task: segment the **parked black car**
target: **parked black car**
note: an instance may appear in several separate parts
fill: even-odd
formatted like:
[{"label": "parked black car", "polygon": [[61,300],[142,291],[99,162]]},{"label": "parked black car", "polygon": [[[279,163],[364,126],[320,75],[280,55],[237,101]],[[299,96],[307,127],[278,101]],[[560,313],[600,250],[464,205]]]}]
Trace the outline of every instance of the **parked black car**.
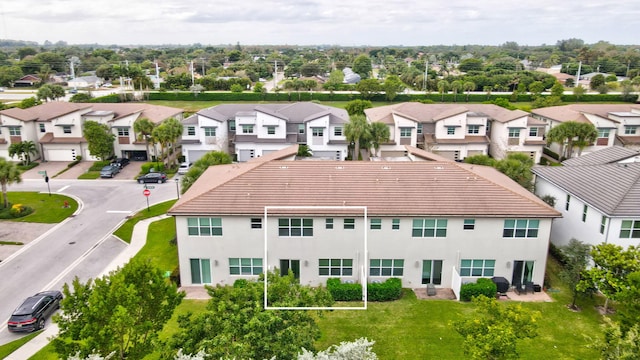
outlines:
[{"label": "parked black car", "polygon": [[100,172],[100,177],[103,178],[113,178],[116,174],[120,172],[120,168],[118,166],[112,165],[107,165],[102,168]]},{"label": "parked black car", "polygon": [[113,165],[120,167],[118,168],[123,168],[129,164],[130,162],[130,160],[126,158],[117,158],[110,164]]},{"label": "parked black car", "polygon": [[159,172],[153,172],[141,176],[137,178],[138,183],[163,183],[167,181],[167,176],[165,173]]},{"label": "parked black car", "polygon": [[9,331],[16,332],[29,332],[38,330],[44,328],[46,320],[55,310],[59,309],[63,294],[59,291],[44,291],[36,294],[28,298],[17,308],[13,312],[7,324]]}]

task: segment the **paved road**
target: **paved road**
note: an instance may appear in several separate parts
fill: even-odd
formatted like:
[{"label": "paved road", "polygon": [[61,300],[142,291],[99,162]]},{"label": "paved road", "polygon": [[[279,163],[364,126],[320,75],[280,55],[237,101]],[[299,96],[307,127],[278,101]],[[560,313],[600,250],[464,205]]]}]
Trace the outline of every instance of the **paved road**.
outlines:
[{"label": "paved road", "polygon": [[[76,216],[69,219],[23,248],[12,258],[0,263],[0,345],[14,340],[23,335],[9,333],[6,329],[6,321],[13,310],[23,299],[39,291],[50,289],[62,289],[63,283],[71,281],[76,275],[83,281],[98,276],[102,271],[127,245],[110,234],[134,212],[146,209],[148,203],[142,193],[143,187],[132,180],[61,180],[51,179],[50,184],[52,193],[60,193],[72,196],[81,201],[82,209]],[[148,202],[152,204],[176,198],[177,194],[175,185],[172,181],[164,184],[155,184]],[[10,186],[8,191],[47,191],[46,184],[41,180],[26,180],[19,184]]]}]

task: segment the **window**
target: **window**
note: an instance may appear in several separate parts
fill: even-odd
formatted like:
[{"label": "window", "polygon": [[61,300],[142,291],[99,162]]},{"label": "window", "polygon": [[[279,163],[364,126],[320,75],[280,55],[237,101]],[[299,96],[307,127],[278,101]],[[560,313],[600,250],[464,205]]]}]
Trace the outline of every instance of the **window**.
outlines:
[{"label": "window", "polygon": [[191,284],[211,284],[211,274],[210,259],[204,259],[193,258],[190,259],[191,277]]},{"label": "window", "polygon": [[640,220],[623,220],[621,224],[620,238],[640,238]]},{"label": "window", "polygon": [[319,276],[351,276],[353,272],[352,267],[353,259],[319,259]]},{"label": "window", "polygon": [[230,275],[259,275],[263,272],[263,268],[262,263],[263,263],[262,258],[229,258],[229,263]]},{"label": "window", "polygon": [[351,219],[344,219],[344,224],[343,222],[344,229],[355,229],[355,219],[349,218]]},{"label": "window", "polygon": [[21,136],[21,128],[19,127],[8,127],[10,137],[11,136]]},{"label": "window", "polygon": [[403,276],[404,259],[370,259],[370,265],[369,269],[370,273],[369,276]]},{"label": "window", "polygon": [[188,235],[193,236],[222,236],[222,218],[187,218],[188,231]]},{"label": "window", "polygon": [[411,128],[400,128],[400,137],[406,138],[411,137]]},{"label": "window", "polygon": [[63,133],[66,134],[71,134],[72,130],[71,132],[71,126],[69,125],[64,125],[63,127],[62,125]]},{"label": "window", "polygon": [[606,226],[607,222],[607,218],[606,216],[602,216],[601,220],[600,231],[601,234],[605,234],[604,233]]},{"label": "window", "polygon": [[276,130],[275,126],[267,126],[267,134],[270,135],[275,135]]},{"label": "window", "polygon": [[300,134],[304,134],[305,132],[305,125],[303,124],[299,124],[298,127],[298,133]]},{"label": "window", "polygon": [[230,120],[228,121],[229,131],[236,131],[236,124],[235,120]]},{"label": "window", "polygon": [[370,219],[370,229],[373,230],[380,230],[382,227],[382,223],[381,219]]},{"label": "window", "polygon": [[323,128],[312,128],[312,136],[315,137],[322,137],[323,135]]},{"label": "window", "polygon": [[215,127],[206,127],[202,129],[204,129],[204,133],[205,137],[214,137],[216,136],[216,132],[217,128]]},{"label": "window", "polygon": [[480,125],[468,125],[468,134],[479,134],[480,130]]},{"label": "window", "polygon": [[538,234],[539,220],[517,219],[506,219],[504,222],[503,237],[508,238],[535,238]]},{"label": "window", "polygon": [[392,219],[392,230],[399,230],[400,228],[400,219]]},{"label": "window", "polygon": [[447,219],[413,219],[413,224],[412,237],[446,237],[447,223]]},{"label": "window", "polygon": [[454,135],[455,133],[455,127],[451,126],[449,126],[445,129],[447,129],[447,135]]},{"label": "window", "polygon": [[588,209],[587,205],[584,205],[583,208],[582,221],[585,222],[586,222],[587,213]]},{"label": "window", "polygon": [[570,195],[567,195],[566,197],[565,210],[568,211],[570,207],[570,202],[571,198]]},{"label": "window", "polygon": [[186,134],[189,136],[194,136],[196,135],[195,126],[187,126],[186,129]]},{"label": "window", "polygon": [[334,219],[332,218],[327,218],[325,221],[325,228],[328,229],[333,229],[334,223]]},{"label": "window", "polygon": [[39,131],[42,133],[46,132],[45,125],[46,124],[40,123],[39,126]]},{"label": "window", "polygon": [[251,225],[251,229],[261,229],[262,227],[262,218],[252,218],[250,219]]},{"label": "window", "polygon": [[423,260],[422,277],[422,284],[428,284],[430,283],[436,285],[441,285],[442,281],[442,268],[443,260]]},{"label": "window", "polygon": [[423,132],[423,125],[422,123],[418,123],[417,126],[417,134],[422,134]]},{"label": "window", "polygon": [[474,230],[475,226],[475,219],[464,219],[463,229],[466,230]]},{"label": "window", "polygon": [[245,134],[253,134],[253,125],[242,125],[242,133]]},{"label": "window", "polygon": [[520,129],[516,128],[509,128],[508,135],[509,138],[519,138],[520,136]]},{"label": "window", "polygon": [[334,130],[334,136],[343,136],[343,128],[341,127],[335,127]]},{"label": "window", "polygon": [[625,129],[625,135],[635,135],[637,132],[637,126],[626,126]]},{"label": "window", "polygon": [[610,134],[610,129],[598,129],[598,138],[608,138]]},{"label": "window", "polygon": [[538,128],[536,127],[531,127],[533,128],[529,128],[529,136],[532,137],[537,137],[538,135]]},{"label": "window", "polygon": [[463,276],[492,277],[494,274],[495,260],[468,259],[462,259],[460,269],[460,275]]},{"label": "window", "polygon": [[117,129],[118,133],[118,136],[121,137],[128,137],[129,135],[129,129],[127,128],[119,128]]},{"label": "window", "polygon": [[313,236],[313,219],[307,218],[279,218],[278,222],[279,226],[279,236],[286,237],[302,236],[309,237]]}]

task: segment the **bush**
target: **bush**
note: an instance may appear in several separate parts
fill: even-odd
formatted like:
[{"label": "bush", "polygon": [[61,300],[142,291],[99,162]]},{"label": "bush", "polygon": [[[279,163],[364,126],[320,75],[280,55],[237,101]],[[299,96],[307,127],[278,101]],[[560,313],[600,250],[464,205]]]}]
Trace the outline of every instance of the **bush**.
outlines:
[{"label": "bush", "polygon": [[331,294],[335,302],[336,301],[362,301],[362,286],[359,284],[354,284],[342,283],[339,278],[331,278],[327,280],[327,289]]},{"label": "bush", "polygon": [[485,278],[479,278],[476,283],[469,283],[461,285],[460,297],[462,301],[470,301],[476,296],[483,295],[489,298],[495,298],[497,291],[497,287],[495,283],[489,279]]},{"label": "bush", "polygon": [[367,295],[368,293],[368,300],[373,301],[391,301],[396,300],[400,298],[402,293],[402,287],[401,280],[397,278],[388,278],[385,282],[381,283],[374,283],[368,284]]},{"label": "bush", "polygon": [[567,261],[565,256],[561,249],[552,243],[549,243],[549,252],[551,256],[557,260],[560,264],[565,265]]},{"label": "bush", "polygon": [[30,164],[26,165],[17,165],[18,169],[22,171],[26,171],[36,167],[40,164],[37,162],[31,162]]},{"label": "bush", "polygon": [[560,157],[559,154],[558,154],[554,152],[548,148],[544,147],[543,149],[543,153],[548,156],[552,157],[554,159],[559,161]]},{"label": "bush", "polygon": [[15,204],[13,205],[12,205],[10,210],[10,214],[13,218],[17,218],[26,216],[32,213],[33,209],[27,206],[20,204]]},{"label": "bush", "polygon": [[152,168],[153,168],[155,172],[161,172],[165,170],[165,167],[163,163],[149,162],[150,163],[146,163],[141,166],[141,171],[144,175],[145,174],[149,173]]},{"label": "bush", "polygon": [[92,166],[90,167],[89,171],[97,171],[99,172],[103,167],[109,165],[111,162],[108,160],[104,160],[106,161],[98,161],[94,162]]}]

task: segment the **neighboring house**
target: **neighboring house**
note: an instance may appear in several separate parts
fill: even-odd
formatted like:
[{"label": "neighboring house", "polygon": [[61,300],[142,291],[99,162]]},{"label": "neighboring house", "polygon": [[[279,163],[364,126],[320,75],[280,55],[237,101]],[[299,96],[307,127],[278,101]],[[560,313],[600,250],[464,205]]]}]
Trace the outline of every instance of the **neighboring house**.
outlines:
[{"label": "neighboring house", "polygon": [[31,75],[26,75],[15,81],[14,80],[13,86],[16,87],[31,87],[36,85],[40,83],[42,81],[41,80],[38,76],[29,74]]},{"label": "neighboring house", "polygon": [[313,157],[343,160],[347,157],[347,142],[344,133],[344,125],[350,120],[345,110],[308,102],[298,102],[283,104],[223,104],[199,111],[185,120],[182,141],[183,152],[187,162],[194,162],[210,151],[225,151],[235,155],[237,161],[242,162],[279,150],[294,144],[306,144],[312,151]]},{"label": "neighboring house", "polygon": [[497,159],[502,159],[510,153],[525,153],[537,163],[540,159],[544,144],[544,123],[531,117],[526,112],[519,110],[510,110],[491,104],[426,104],[412,102],[366,109],[365,113],[369,122],[382,122],[390,127],[390,142],[381,145],[381,157],[401,156],[404,152],[404,145],[419,147],[453,160],[460,161],[469,156],[478,155],[490,155]]},{"label": "neighboring house", "polygon": [[[545,122],[547,132],[552,128],[564,122],[573,121],[593,124],[599,133],[596,142],[582,149],[582,155],[615,145],[620,145],[635,150],[640,150],[640,105],[636,104],[572,104],[568,105],[541,108],[532,110],[532,116]],[[552,144],[549,148],[557,153],[561,150],[559,144]],[[574,148],[574,157],[580,149]]]},{"label": "neighboring house", "polygon": [[543,282],[552,220],[561,214],[494,168],[450,161],[406,161],[396,162],[292,161],[297,151],[296,145],[248,162],[210,167],[168,212],[176,221],[181,286],[201,286],[205,284],[230,284],[241,278],[255,278],[264,271],[278,268],[284,274],[290,269],[304,285],[324,284],[329,277],[338,277],[347,282],[382,281],[390,277],[400,278],[404,287],[416,288],[431,283],[438,287],[459,288],[459,284],[483,277],[503,276],[510,280]]},{"label": "neighboring house", "polygon": [[83,103],[49,102],[41,105],[25,109],[13,108],[0,111],[0,157],[8,153],[9,144],[24,141],[34,141],[38,149],[38,156],[44,161],[75,161],[79,155],[86,160],[96,160],[89,152],[86,140],[83,136],[83,125],[86,120],[96,121],[108,125],[116,136],[114,146],[115,156],[137,160],[145,160],[149,158],[144,141],[138,141],[133,130],[133,123],[140,118],[147,118],[156,124],[173,117],[181,121],[183,110],[169,107],[136,103]]},{"label": "neighboring house", "polygon": [[588,244],[595,245],[605,242],[623,246],[640,245],[640,153],[621,147],[612,147],[564,161],[562,167],[534,167],[536,194],[541,197],[550,196],[555,198],[555,208],[563,214],[562,218],[554,220],[550,240],[557,246],[566,245],[573,238]]},{"label": "neighboring house", "polygon": [[103,79],[96,76],[85,76],[81,77],[77,77],[68,81],[67,83],[69,87],[76,88],[98,88],[104,83]]}]

